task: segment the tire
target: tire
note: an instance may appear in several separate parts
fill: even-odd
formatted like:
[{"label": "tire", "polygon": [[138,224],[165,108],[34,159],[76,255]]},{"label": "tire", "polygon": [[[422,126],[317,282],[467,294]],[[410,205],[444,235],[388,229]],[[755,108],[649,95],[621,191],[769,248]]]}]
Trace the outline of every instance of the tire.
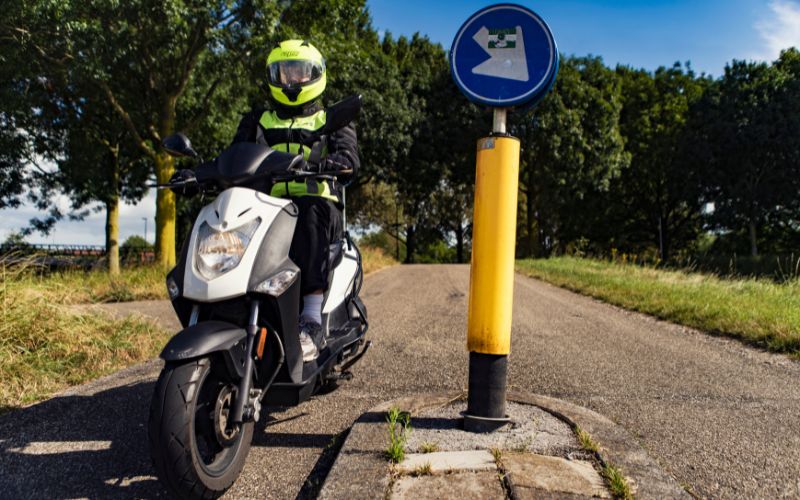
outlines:
[{"label": "tire", "polygon": [[[212,359],[202,358],[178,364],[168,363],[162,371],[155,388],[150,410],[149,425],[149,441],[152,460],[157,475],[173,496],[178,498],[201,499],[212,499],[221,496],[234,482],[243,468],[251,443],[254,425],[252,421],[233,428],[220,423],[225,421],[225,401],[231,402],[235,386],[216,373],[224,370],[212,370]],[[225,428],[221,435],[216,429]]]}]

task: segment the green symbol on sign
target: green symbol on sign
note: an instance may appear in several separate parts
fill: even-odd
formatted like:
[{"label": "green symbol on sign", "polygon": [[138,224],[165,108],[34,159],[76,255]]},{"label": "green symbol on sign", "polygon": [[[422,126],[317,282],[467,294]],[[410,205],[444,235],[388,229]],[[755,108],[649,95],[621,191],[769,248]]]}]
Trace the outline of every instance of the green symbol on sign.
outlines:
[{"label": "green symbol on sign", "polygon": [[512,28],[506,28],[504,29],[490,29],[488,39],[488,49],[511,49],[516,48],[516,29]]}]

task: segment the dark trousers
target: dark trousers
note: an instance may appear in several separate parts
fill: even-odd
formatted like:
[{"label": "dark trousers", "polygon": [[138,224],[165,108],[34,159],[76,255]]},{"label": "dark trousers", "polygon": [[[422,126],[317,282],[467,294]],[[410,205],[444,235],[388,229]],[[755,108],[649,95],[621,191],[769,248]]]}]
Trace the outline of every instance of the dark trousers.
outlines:
[{"label": "dark trousers", "polygon": [[294,236],[290,250],[290,257],[301,270],[301,294],[306,295],[317,290],[327,290],[328,286],[329,264],[329,245],[342,238],[343,233],[342,224],[342,211],[336,204],[329,200],[315,196],[306,196],[291,199],[299,209],[299,214]]}]

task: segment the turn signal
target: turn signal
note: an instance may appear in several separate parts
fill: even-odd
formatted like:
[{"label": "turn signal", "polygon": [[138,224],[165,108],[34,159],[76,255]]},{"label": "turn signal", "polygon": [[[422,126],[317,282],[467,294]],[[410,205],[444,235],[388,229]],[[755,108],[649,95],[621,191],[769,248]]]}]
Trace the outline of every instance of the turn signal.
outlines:
[{"label": "turn signal", "polygon": [[263,353],[265,345],[267,330],[266,328],[261,328],[260,335],[257,348],[257,359],[263,359]]}]

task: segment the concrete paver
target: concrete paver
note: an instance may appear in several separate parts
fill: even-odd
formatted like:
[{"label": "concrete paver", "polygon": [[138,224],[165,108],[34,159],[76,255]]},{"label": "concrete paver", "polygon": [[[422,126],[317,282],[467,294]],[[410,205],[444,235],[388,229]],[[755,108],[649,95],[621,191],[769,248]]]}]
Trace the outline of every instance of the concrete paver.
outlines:
[{"label": "concrete paver", "polygon": [[504,468],[509,475],[515,491],[523,489],[529,489],[547,492],[559,492],[590,497],[607,498],[611,496],[606,488],[604,481],[595,469],[591,462],[580,460],[567,460],[563,458],[525,453],[512,453],[503,453],[501,460]]},{"label": "concrete paver", "polygon": [[467,471],[496,470],[496,465],[495,460],[492,454],[487,450],[471,450],[467,451],[460,451],[438,452],[414,454],[408,454],[404,460],[397,466],[401,472],[412,473],[422,468],[429,466],[432,473]]},{"label": "concrete paver", "polygon": [[504,499],[506,496],[497,473],[493,472],[466,472],[444,475],[435,475],[415,477],[404,476],[400,478],[393,484],[390,499],[395,500],[438,500],[448,498],[455,498],[461,500],[477,500]]}]

